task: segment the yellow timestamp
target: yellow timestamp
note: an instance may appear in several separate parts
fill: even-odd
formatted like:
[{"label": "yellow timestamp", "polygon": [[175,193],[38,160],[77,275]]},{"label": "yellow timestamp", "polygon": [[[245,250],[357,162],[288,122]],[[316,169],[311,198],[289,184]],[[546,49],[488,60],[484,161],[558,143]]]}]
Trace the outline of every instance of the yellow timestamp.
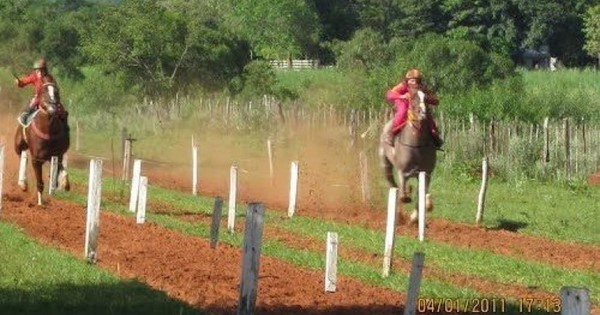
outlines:
[{"label": "yellow timestamp", "polygon": [[540,310],[550,313],[560,313],[562,305],[559,297],[545,298],[526,297],[522,297],[517,300],[518,308],[520,313],[532,313],[533,311]]},{"label": "yellow timestamp", "polygon": [[419,298],[417,302],[417,313],[424,313],[487,313],[494,314],[505,313],[507,310],[505,298],[457,298],[453,299],[447,298]]}]

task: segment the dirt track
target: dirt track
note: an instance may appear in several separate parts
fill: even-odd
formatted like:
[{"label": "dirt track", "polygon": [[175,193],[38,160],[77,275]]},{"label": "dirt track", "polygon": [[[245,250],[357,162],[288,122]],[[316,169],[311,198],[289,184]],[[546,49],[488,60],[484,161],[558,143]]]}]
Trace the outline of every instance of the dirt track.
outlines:
[{"label": "dirt track", "polygon": [[[102,230],[112,233],[101,233],[100,241],[102,254],[99,265],[125,277],[139,277],[149,284],[191,304],[221,314],[233,313],[238,297],[240,249],[222,246],[216,251],[208,249],[208,242],[196,238],[186,237],[151,224],[139,228],[132,219],[104,213],[101,219]],[[262,258],[258,305],[260,314],[389,314],[402,312],[403,294],[370,286],[342,277],[338,279],[339,293],[323,294],[323,272],[306,271],[276,260]],[[600,248],[595,246],[568,244],[506,231],[486,230],[437,219],[428,225],[428,237],[432,240],[470,248],[483,248],[504,255],[584,270],[600,271]],[[8,159],[5,184],[4,209],[0,219],[18,224],[30,235],[49,245],[57,246],[80,257],[83,246],[83,227],[84,213],[81,206],[58,200],[51,200],[47,207],[41,210],[33,206],[33,195],[18,192],[12,184],[16,170],[16,157],[8,147]],[[313,196],[297,210],[303,215],[340,221],[383,230],[385,222],[385,213],[360,206],[342,207],[328,203],[318,196]],[[446,280],[485,292],[501,291],[513,297],[528,294],[546,295],[551,294],[507,285],[503,286],[480,279],[468,279],[446,274]],[[146,167],[145,173],[153,183],[186,191],[189,185],[184,172],[167,172],[159,167]],[[278,194],[270,195],[262,186],[254,187],[248,185],[239,192],[241,201],[255,200],[259,195],[270,207],[285,208],[285,199]],[[200,185],[202,194],[226,196],[226,183],[211,180],[210,173]],[[397,231],[403,234],[414,233],[403,225]],[[42,226],[34,224],[40,220],[53,224]],[[219,266],[223,272],[214,272],[214,266]],[[318,185],[318,177],[309,180]],[[291,243],[291,247],[300,245]]]}]

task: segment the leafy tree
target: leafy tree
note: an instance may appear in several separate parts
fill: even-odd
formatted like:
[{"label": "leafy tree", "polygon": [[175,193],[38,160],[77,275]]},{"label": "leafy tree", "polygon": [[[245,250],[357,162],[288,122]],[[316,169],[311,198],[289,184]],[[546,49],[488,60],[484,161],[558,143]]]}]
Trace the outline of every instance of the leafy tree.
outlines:
[{"label": "leafy tree", "polygon": [[584,29],[586,42],[584,47],[590,56],[595,56],[598,60],[598,64],[600,67],[600,5],[598,5],[589,8],[586,13],[584,21]]},{"label": "leafy tree", "polygon": [[515,8],[509,1],[501,0],[444,0],[443,11],[452,18],[449,18],[447,34],[452,38],[473,41],[481,45],[484,49],[508,55],[517,47],[517,32],[515,22],[515,18],[519,18]]},{"label": "leafy tree", "polygon": [[510,60],[497,54],[487,54],[477,43],[464,40],[450,39],[437,34],[431,34],[423,37],[416,41],[412,49],[408,54],[397,56],[394,68],[399,69],[419,68],[426,74],[427,80],[433,87],[442,92],[450,94],[462,93],[474,87],[483,87],[488,86],[495,80],[514,75],[514,66]]},{"label": "leafy tree", "polygon": [[229,13],[226,20],[227,25],[233,33],[240,34],[249,41],[255,52],[261,57],[270,59],[279,58],[292,58],[292,56],[316,55],[321,27],[315,8],[305,0],[256,0],[252,1],[246,0],[241,1],[235,0],[230,0]]},{"label": "leafy tree", "polygon": [[401,0],[354,0],[351,4],[357,13],[359,18],[360,28],[369,28],[381,34],[385,40],[389,40],[391,38],[397,36],[396,32],[400,29],[400,20],[404,17],[400,5]]},{"label": "leafy tree", "polygon": [[200,81],[210,88],[221,86],[233,77],[241,72],[243,62],[236,60],[236,55],[241,55],[243,44],[220,27],[214,17],[202,16],[193,16],[194,12],[204,9],[211,12],[212,2],[203,2],[208,7],[198,7],[194,10],[189,11],[171,6],[172,2],[130,0],[118,5],[108,5],[103,9],[96,26],[85,36],[83,49],[93,62],[101,66],[107,73],[115,75],[123,72],[125,80],[143,87],[144,94],[156,96],[186,88],[189,84]]},{"label": "leafy tree", "polygon": [[339,40],[344,41],[349,40],[354,32],[358,27],[358,18],[357,13],[353,10],[352,6],[348,5],[349,0],[309,0],[315,8],[322,28],[319,41],[320,47],[319,58],[323,64],[331,64],[335,62],[335,56],[331,48],[331,43]]},{"label": "leafy tree", "polygon": [[359,30],[355,33],[351,40],[339,43],[335,48],[337,59],[337,65],[343,69],[349,69],[362,70],[367,72],[372,70],[383,64],[387,64],[390,58],[387,46],[381,34],[368,28]]},{"label": "leafy tree", "polygon": [[404,18],[398,21],[398,28],[396,32],[396,36],[414,39],[423,34],[430,33],[440,33],[444,31],[447,25],[447,18],[442,9],[442,0],[403,0],[401,10],[403,14]]}]

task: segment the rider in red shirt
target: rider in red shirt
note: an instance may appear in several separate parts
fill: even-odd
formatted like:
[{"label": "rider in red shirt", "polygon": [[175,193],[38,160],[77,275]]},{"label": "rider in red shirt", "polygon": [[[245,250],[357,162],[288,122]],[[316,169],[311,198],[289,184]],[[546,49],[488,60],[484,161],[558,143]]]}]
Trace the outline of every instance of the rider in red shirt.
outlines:
[{"label": "rider in red shirt", "polygon": [[46,60],[42,58],[38,60],[34,63],[33,70],[30,74],[24,77],[15,79],[17,86],[21,88],[28,85],[32,84],[34,87],[34,95],[30,102],[27,106],[23,112],[19,117],[19,121],[24,124],[26,121],[28,116],[30,115],[38,109],[40,99],[39,98],[43,88],[43,84],[46,82],[55,82],[53,77],[48,73]]},{"label": "rider in red shirt", "polygon": [[[388,136],[386,140],[390,145],[393,145],[393,138],[404,126],[406,122],[410,101],[418,91],[422,91],[425,95],[424,100],[425,104],[437,106],[440,102],[437,98],[422,82],[422,77],[421,72],[417,69],[410,69],[407,73],[402,81],[386,93],[386,99],[395,105],[395,114],[391,127],[388,131]],[[434,144],[439,150],[443,143],[436,124],[430,111],[426,111]]]}]

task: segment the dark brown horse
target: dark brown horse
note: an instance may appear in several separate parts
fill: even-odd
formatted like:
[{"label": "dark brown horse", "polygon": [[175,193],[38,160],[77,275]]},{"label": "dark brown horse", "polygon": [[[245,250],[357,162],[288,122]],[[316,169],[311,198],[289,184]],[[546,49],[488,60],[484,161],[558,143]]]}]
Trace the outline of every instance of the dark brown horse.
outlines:
[{"label": "dark brown horse", "polygon": [[[387,130],[391,129],[392,120],[385,125],[380,139],[379,154],[381,164],[390,187],[395,187],[399,189],[400,199],[403,203],[407,203],[411,201],[411,190],[407,183],[408,179],[415,177],[422,171],[426,173],[426,191],[428,191],[431,176],[436,164],[436,150],[425,113],[423,111],[425,105],[420,105],[419,99],[415,97],[411,103],[408,113],[408,119],[406,124],[395,137],[393,142],[394,147],[385,142]],[[430,198],[430,194],[426,194],[426,207],[430,212],[433,208],[433,204]],[[394,167],[397,171],[397,175],[399,182],[398,186],[394,177]],[[417,216],[415,210],[411,216],[411,222],[415,221]]]},{"label": "dark brown horse", "polygon": [[[38,205],[42,205],[42,200],[41,195],[44,188],[44,184],[42,176],[42,167],[45,162],[50,160],[52,156],[58,157],[58,189],[70,190],[70,186],[67,173],[62,164],[63,155],[68,150],[70,143],[68,128],[65,115],[67,114],[60,103],[59,90],[53,82],[46,82],[43,86],[43,91],[40,98],[39,110],[34,114],[32,119],[28,126],[24,127],[20,124],[17,128],[15,136],[15,150],[18,155],[23,151],[29,149],[30,156],[37,184],[37,189]],[[27,191],[27,183],[20,187],[23,191]]]}]

